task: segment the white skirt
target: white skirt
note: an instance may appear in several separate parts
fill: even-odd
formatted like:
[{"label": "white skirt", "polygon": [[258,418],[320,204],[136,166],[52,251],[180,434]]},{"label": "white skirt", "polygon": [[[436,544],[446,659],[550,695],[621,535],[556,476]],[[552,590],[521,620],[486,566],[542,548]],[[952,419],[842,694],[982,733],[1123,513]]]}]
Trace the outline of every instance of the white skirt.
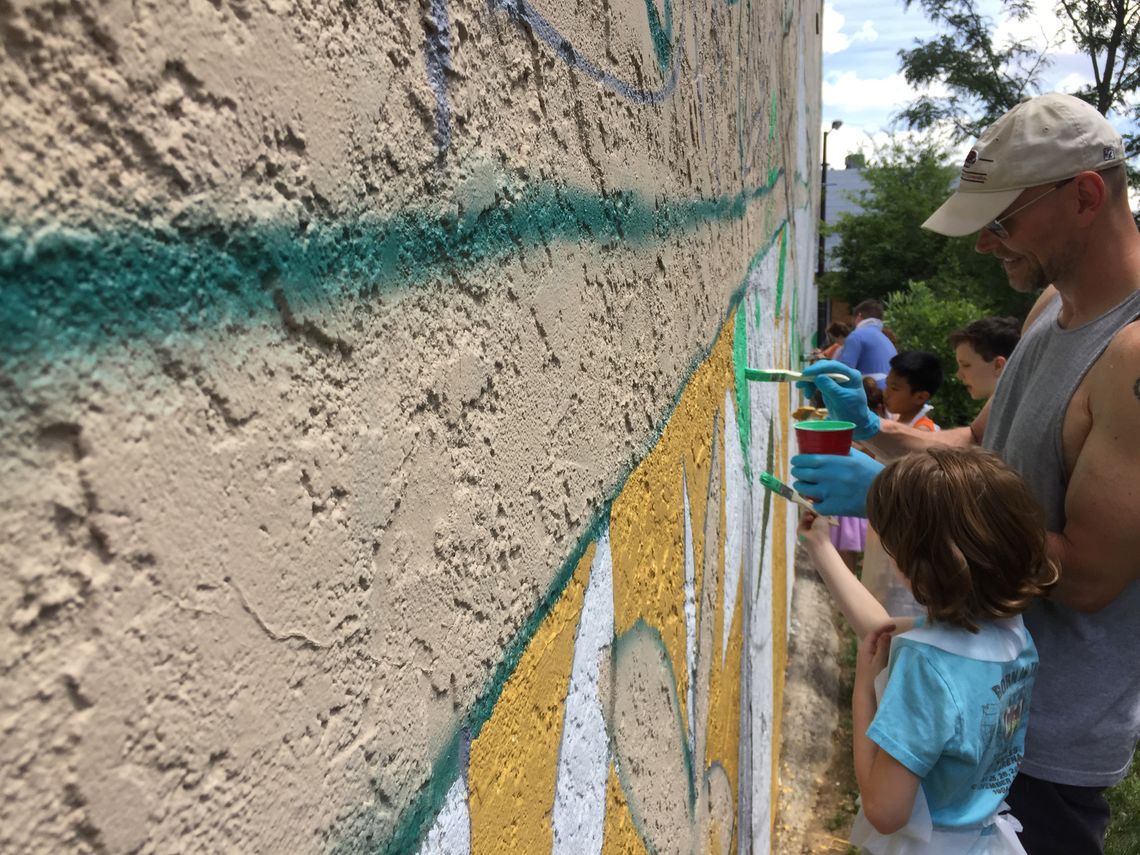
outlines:
[{"label": "white skirt", "polygon": [[849,841],[870,855],[1027,855],[1016,834],[1022,825],[1008,813],[1008,805],[1003,803],[996,814],[979,827],[955,830],[934,829],[924,793],[919,787],[910,819],[904,827],[889,835],[880,834],[866,818],[861,807],[854,821]]}]

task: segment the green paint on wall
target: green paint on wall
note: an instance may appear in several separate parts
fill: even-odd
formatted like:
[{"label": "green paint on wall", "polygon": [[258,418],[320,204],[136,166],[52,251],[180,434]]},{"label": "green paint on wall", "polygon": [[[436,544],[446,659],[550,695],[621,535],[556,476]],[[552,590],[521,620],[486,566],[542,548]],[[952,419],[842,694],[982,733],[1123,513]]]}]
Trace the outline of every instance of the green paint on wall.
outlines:
[{"label": "green paint on wall", "polygon": [[206,221],[191,225],[158,227],[119,224],[99,230],[60,229],[36,232],[10,223],[0,234],[0,367],[14,376],[51,361],[87,353],[108,345],[141,339],[159,341],[171,334],[260,322],[279,316],[283,302],[290,311],[322,311],[344,300],[366,300],[383,291],[405,289],[443,275],[469,276],[494,261],[546,244],[564,242],[649,246],[706,224],[743,219],[750,204],[771,192],[775,182],[710,199],[650,200],[631,192],[596,193],[550,184],[527,185],[474,217],[461,219],[448,212],[408,209],[386,219],[370,216],[298,223]]},{"label": "green paint on wall", "polygon": [[[761,541],[760,556],[767,554],[767,547],[768,525],[770,517],[772,498],[773,494],[768,489],[763,489],[763,502],[761,530]],[[765,465],[765,471],[771,473],[774,465],[774,420],[769,417],[768,426],[767,453]],[[754,597],[758,599],[761,588],[757,586]]]},{"label": "green paint on wall", "polygon": [[781,230],[780,237],[780,247],[779,262],[777,278],[775,308],[775,315],[778,319],[781,316],[785,279],[788,231],[786,226]]},{"label": "green paint on wall", "polygon": [[748,362],[747,301],[737,308],[734,326],[733,353],[733,368],[737,423],[746,474],[751,477],[750,457],[751,423],[750,392],[745,372]]},{"label": "green paint on wall", "polygon": [[778,120],[778,108],[777,93],[774,89],[771,95],[769,114],[769,126],[768,141],[770,145],[773,142],[776,132]]},{"label": "green paint on wall", "polygon": [[672,51],[672,7],[671,0],[664,0],[664,25],[657,11],[655,0],[645,0],[649,28],[659,69],[663,75],[667,74],[671,63]]}]

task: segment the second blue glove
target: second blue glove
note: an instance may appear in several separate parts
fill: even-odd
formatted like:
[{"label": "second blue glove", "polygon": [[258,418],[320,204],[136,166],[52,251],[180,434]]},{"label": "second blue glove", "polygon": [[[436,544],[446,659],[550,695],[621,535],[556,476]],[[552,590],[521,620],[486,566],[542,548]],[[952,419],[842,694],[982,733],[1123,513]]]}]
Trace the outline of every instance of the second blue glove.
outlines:
[{"label": "second blue glove", "polygon": [[866,496],[872,482],[882,469],[884,465],[863,452],[853,449],[846,455],[798,454],[791,459],[791,474],[794,480],[793,488],[803,496],[813,500],[816,509],[821,515],[865,516]]}]

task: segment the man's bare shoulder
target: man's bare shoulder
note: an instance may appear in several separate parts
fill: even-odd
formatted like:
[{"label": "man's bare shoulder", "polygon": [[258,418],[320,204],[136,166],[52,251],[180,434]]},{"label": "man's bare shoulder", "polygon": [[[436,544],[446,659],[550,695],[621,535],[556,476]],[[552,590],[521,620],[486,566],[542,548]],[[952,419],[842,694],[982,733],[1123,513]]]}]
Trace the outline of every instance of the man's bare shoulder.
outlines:
[{"label": "man's bare shoulder", "polygon": [[1108,365],[1140,367],[1140,317],[1124,326],[1115,334],[1098,363]]},{"label": "man's bare shoulder", "polygon": [[[1089,381],[1090,406],[1094,412],[1111,412],[1123,409],[1130,413],[1140,405],[1140,318],[1122,327],[1113,338],[1090,372]],[[1140,415],[1139,409],[1134,415]]]}]

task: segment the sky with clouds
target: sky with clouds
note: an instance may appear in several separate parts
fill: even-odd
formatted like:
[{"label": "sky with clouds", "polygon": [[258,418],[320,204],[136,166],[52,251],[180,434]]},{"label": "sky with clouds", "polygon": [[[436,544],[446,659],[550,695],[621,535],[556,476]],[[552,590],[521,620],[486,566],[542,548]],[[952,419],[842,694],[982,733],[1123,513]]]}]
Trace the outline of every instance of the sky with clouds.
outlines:
[{"label": "sky with clouds", "polygon": [[[902,0],[825,0],[823,18],[823,54],[822,117],[824,129],[830,129],[833,120],[841,120],[844,126],[829,133],[827,159],[832,166],[841,169],[846,155],[860,151],[868,155],[887,140],[893,115],[917,95],[902,77],[898,53],[938,34],[938,30],[925,18],[918,3],[905,10]],[[1027,38],[1038,44],[1055,43],[1046,76],[1046,90],[1070,91],[1091,78],[1090,62],[1057,37],[1058,25],[1051,3],[1038,1],[1039,11],[1029,20],[1020,22],[1003,20],[997,0],[983,0],[980,7],[995,22],[995,41],[999,44],[1009,38]],[[968,151],[968,142],[960,147]]]}]

